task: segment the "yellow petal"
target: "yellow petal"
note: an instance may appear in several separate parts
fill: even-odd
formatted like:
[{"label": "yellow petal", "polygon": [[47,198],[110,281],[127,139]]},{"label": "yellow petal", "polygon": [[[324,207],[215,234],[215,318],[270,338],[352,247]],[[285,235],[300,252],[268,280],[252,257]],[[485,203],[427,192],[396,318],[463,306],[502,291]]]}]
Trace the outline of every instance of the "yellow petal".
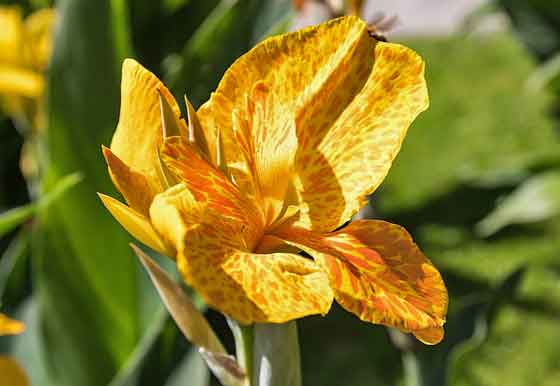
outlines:
[{"label": "yellow petal", "polygon": [[42,75],[34,71],[12,66],[4,66],[0,65],[0,93],[33,98],[37,98],[42,95],[44,88],[44,81]]},{"label": "yellow petal", "polygon": [[[121,102],[119,122],[111,144],[111,151],[127,165],[133,169],[145,175],[150,185],[156,187],[158,191],[163,191],[166,187],[166,182],[159,166],[158,149],[162,142],[163,134],[159,96],[159,92],[170,107],[177,120],[178,125],[185,126],[184,122],[180,118],[180,110],[175,100],[169,91],[158,78],[135,61],[131,59],[126,59],[123,64],[121,86]],[[182,127],[180,132],[187,132],[186,127]]]},{"label": "yellow petal", "polygon": [[27,376],[23,368],[13,359],[9,357],[5,356],[0,356],[0,386],[25,386],[29,385],[29,381]]},{"label": "yellow petal", "polygon": [[21,9],[17,6],[2,6],[0,9],[0,33],[0,63],[5,64],[16,64],[20,63],[21,59],[22,31],[23,30]]},{"label": "yellow petal", "polygon": [[[364,196],[372,192],[381,183],[398,151],[408,127],[417,114],[426,108],[428,102],[423,73],[423,62],[414,52],[402,46],[378,42],[369,36],[366,24],[358,18],[350,16],[337,19],[293,33],[267,39],[239,59],[227,70],[216,91],[199,110],[198,115],[210,143],[221,131],[228,162],[237,165],[237,170],[255,176],[256,191],[263,192],[265,212],[277,215],[277,201],[289,192],[291,183],[296,191],[295,203],[289,200],[288,204],[297,204],[301,207],[299,225],[319,231],[330,231],[347,221],[364,203]],[[211,152],[216,147],[210,144]]]},{"label": "yellow petal", "polygon": [[122,161],[108,148],[102,146],[102,150],[108,166],[110,174],[114,184],[121,193],[131,208],[148,218],[149,212],[149,208],[154,197],[158,192],[158,186],[150,186],[149,181],[144,175],[134,170]]},{"label": "yellow petal", "polygon": [[19,334],[23,332],[25,328],[24,324],[18,321],[8,318],[5,314],[0,313],[0,335],[14,335]]},{"label": "yellow petal", "polygon": [[144,216],[118,201],[108,196],[102,194],[98,194],[105,206],[113,216],[131,235],[144,244],[161,254],[174,258],[175,254],[173,248],[165,244],[155,231],[148,218]]},{"label": "yellow petal", "polygon": [[[299,255],[283,253],[265,254],[258,254],[235,251],[226,256],[221,267],[225,273],[237,283],[242,291],[258,308],[262,316],[254,315],[235,314],[235,304],[231,304],[231,293],[225,291],[219,287],[219,281],[214,281],[214,288],[210,293],[210,299],[218,309],[229,307],[231,316],[243,323],[263,322],[282,323],[309,315],[316,314],[324,315],[329,311],[333,298],[333,293],[330,287],[328,277],[316,263]],[[211,257],[213,253],[209,251],[206,255]]]},{"label": "yellow petal", "polygon": [[[417,115],[428,107],[428,97],[424,77],[424,63],[418,55],[408,48],[394,44],[382,43],[370,38],[369,57],[364,51],[362,63],[355,69],[346,69],[337,77],[342,83],[327,82],[318,89],[314,97],[305,103],[296,119],[296,124],[300,146],[295,161],[298,178],[296,185],[302,207],[300,225],[320,231],[329,231],[342,225],[365,204],[365,196],[373,192],[382,182],[399,150],[408,128]],[[367,76],[364,83],[358,80],[360,74]]]},{"label": "yellow petal", "polygon": [[37,70],[43,71],[46,68],[52,52],[52,46],[54,25],[56,17],[56,13],[54,9],[44,8],[32,14],[25,19],[24,26],[24,37],[25,41],[24,50],[24,59],[26,64]]},{"label": "yellow petal", "polygon": [[382,324],[398,328],[406,332],[412,332],[425,343],[436,344],[443,338],[443,327],[447,310],[448,299],[445,285],[438,271],[422,253],[405,230],[399,226],[382,221],[363,220],[354,222],[339,231],[323,235],[300,228],[289,228],[279,229],[275,235],[299,247],[314,257],[329,275],[331,285],[335,292],[335,299],[346,309],[365,321]]},{"label": "yellow petal", "polygon": [[[208,132],[207,139],[212,142],[217,129],[224,131],[224,137],[232,141],[226,143],[226,147],[233,146],[232,151],[227,153],[236,153],[237,160],[242,159],[242,154],[236,151],[232,128],[232,113],[234,109],[245,111],[246,98],[257,83],[261,82],[274,91],[276,100],[270,115],[282,122],[295,118],[293,113],[298,99],[315,77],[319,70],[328,65],[333,55],[343,47],[347,48],[346,41],[355,39],[356,32],[361,31],[363,22],[356,18],[349,17],[337,19],[323,24],[296,32],[266,39],[236,61],[225,73],[216,91],[207,102],[199,109],[198,116],[203,126]],[[282,131],[290,127],[270,127],[270,131]],[[215,147],[210,145],[210,151]],[[285,115],[279,114],[283,111]]]},{"label": "yellow petal", "polygon": [[[327,312],[333,297],[326,274],[313,262],[300,256],[287,254],[252,254],[248,245],[253,239],[251,219],[246,217],[249,212],[228,199],[229,193],[224,196],[206,187],[205,194],[200,191],[191,193],[183,183],[157,195],[151,209],[151,218],[160,234],[166,234],[176,243],[178,268],[186,282],[194,288],[210,306],[244,324],[256,322],[282,322],[307,315]],[[196,183],[190,182],[191,188],[198,189]],[[221,185],[215,186],[219,192]],[[214,192],[219,196],[213,197]]]},{"label": "yellow petal", "polygon": [[[257,207],[249,200],[216,168],[212,165],[194,148],[181,138],[175,137],[166,140],[161,152],[162,158],[168,169],[176,175],[186,186],[196,201],[203,204],[217,213],[223,218],[230,218],[237,223],[244,223],[246,228],[244,241],[251,250],[262,234],[262,217]],[[152,220],[156,220],[152,214]]]},{"label": "yellow petal", "polygon": [[[296,111],[315,83],[320,83],[325,79],[334,63],[360,39],[366,25],[357,18],[350,17],[339,19],[300,31],[271,38],[266,40],[238,59],[226,72],[217,89],[208,102],[199,109],[198,116],[210,142],[214,141],[217,130],[221,131],[229,163],[247,162],[249,166],[243,169],[254,174],[256,169],[265,196],[270,195],[273,200],[282,195],[290,178],[291,166],[297,143],[294,122]],[[248,151],[243,149],[243,142],[247,143]],[[214,151],[215,147],[211,142],[209,150]],[[247,151],[252,158],[246,161]]]}]

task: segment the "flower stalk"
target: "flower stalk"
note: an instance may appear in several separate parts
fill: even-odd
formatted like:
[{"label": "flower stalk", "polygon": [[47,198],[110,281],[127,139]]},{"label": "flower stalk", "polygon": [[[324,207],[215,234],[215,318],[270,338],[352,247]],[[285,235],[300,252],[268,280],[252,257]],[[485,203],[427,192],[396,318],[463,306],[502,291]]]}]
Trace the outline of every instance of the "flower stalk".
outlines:
[{"label": "flower stalk", "polygon": [[247,386],[252,386],[252,379],[251,375],[253,370],[253,353],[254,331],[254,325],[244,326],[240,325],[238,322],[230,318],[227,318],[228,324],[234,336],[236,355],[237,360],[240,366],[245,372],[247,376]]},{"label": "flower stalk", "polygon": [[302,382],[300,360],[300,355],[297,325],[296,321],[291,321],[287,323],[277,324],[268,324],[270,323],[255,324],[254,330],[253,359],[253,374],[251,386],[301,386]]}]

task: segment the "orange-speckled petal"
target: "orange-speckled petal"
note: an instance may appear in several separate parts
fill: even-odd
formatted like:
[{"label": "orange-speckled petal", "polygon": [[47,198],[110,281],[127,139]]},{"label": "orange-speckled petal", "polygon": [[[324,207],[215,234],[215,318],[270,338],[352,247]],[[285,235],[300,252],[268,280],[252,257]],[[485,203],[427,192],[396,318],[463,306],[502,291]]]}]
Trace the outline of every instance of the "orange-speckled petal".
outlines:
[{"label": "orange-speckled petal", "polygon": [[[226,72],[215,93],[198,111],[200,121],[206,133],[214,159],[216,132],[220,131],[228,161],[237,165],[239,170],[257,175],[265,201],[264,206],[268,217],[274,217],[279,210],[278,196],[282,199],[291,182],[294,155],[297,149],[297,139],[295,129],[296,111],[303,106],[305,100],[339,63],[340,57],[345,56],[357,41],[367,37],[366,23],[355,17],[347,17],[334,20],[317,26],[267,39],[238,59]],[[244,162],[248,164],[245,168],[238,166]]]},{"label": "orange-speckled petal", "polygon": [[0,386],[28,386],[30,383],[25,371],[17,361],[11,357],[0,355]]},{"label": "orange-speckled petal", "polygon": [[[206,131],[208,141],[214,143],[217,129],[221,131],[230,159],[234,162],[243,159],[243,154],[239,149],[233,134],[232,114],[234,110],[244,111],[246,107],[246,100],[257,83],[263,83],[275,93],[275,106],[270,115],[280,118],[278,123],[283,123],[278,127],[268,127],[267,130],[276,131],[293,128],[296,107],[309,86],[319,74],[327,73],[332,66],[333,58],[339,53],[347,50],[360,35],[367,32],[365,23],[356,17],[344,17],[295,32],[266,39],[236,61],[225,73],[216,91],[211,97],[197,112],[202,125]],[[292,124],[284,127],[283,122],[288,122]],[[214,152],[215,144],[209,147]]]},{"label": "orange-speckled petal", "polygon": [[180,118],[180,109],[170,92],[156,76],[131,59],[126,59],[123,64],[121,86],[121,102],[119,122],[111,144],[111,151],[127,165],[136,171],[145,175],[150,185],[156,187],[158,191],[163,191],[167,186],[159,164],[158,150],[163,140],[163,131],[159,98],[160,93],[177,117],[177,123],[181,125],[181,132],[187,132],[186,125]]},{"label": "orange-speckled petal", "polygon": [[[189,191],[184,182],[156,196],[151,209],[152,220],[159,232],[175,243],[177,250],[177,264],[183,277],[203,298],[207,304],[244,324],[256,322],[282,322],[307,315],[328,312],[333,296],[327,276],[316,263],[297,255],[285,254],[255,254],[249,252],[248,244],[252,238],[250,220],[242,208],[227,200],[217,199]],[[198,190],[196,184],[191,183],[193,190]]]},{"label": "orange-speckled petal", "polygon": [[335,291],[335,299],[345,308],[365,321],[388,325],[414,334],[425,343],[436,344],[443,338],[443,327],[447,310],[448,299],[445,285],[438,271],[422,253],[404,228],[384,221],[362,220],[353,223],[339,231],[323,235],[300,228],[286,227],[278,229],[276,235],[301,248],[312,256],[328,273],[331,285]]},{"label": "orange-speckled petal", "polygon": [[350,61],[347,68],[342,66],[332,73],[333,80],[321,85],[307,101],[296,118],[296,128],[300,146],[296,156],[295,167],[298,178],[296,185],[302,207],[299,225],[319,231],[330,231],[343,224],[365,204],[365,196],[371,193],[381,184],[399,150],[408,128],[417,115],[428,107],[428,97],[424,77],[424,61],[413,51],[400,45],[377,42],[370,38],[369,44],[357,45],[356,50],[369,51],[369,55],[364,52],[362,61]]},{"label": "orange-speckled petal", "polygon": [[318,231],[331,231],[349,219],[364,204],[364,196],[372,192],[381,183],[398,151],[410,122],[429,104],[423,75],[424,62],[411,50],[399,45],[379,42],[369,36],[366,23],[356,17],[344,17],[296,32],[267,39],[236,61],[225,74],[215,93],[199,110],[199,118],[211,143],[217,136],[216,131],[220,131],[228,161],[238,165],[245,162],[247,166],[236,169],[257,176],[265,197],[272,197],[265,205],[265,214],[278,214],[274,198],[295,189],[295,195],[287,200],[289,204],[300,204],[299,226]]},{"label": "orange-speckled petal", "polygon": [[12,335],[19,334],[24,331],[25,327],[23,323],[9,318],[5,314],[0,313],[0,335]]},{"label": "orange-speckled petal", "polygon": [[193,147],[180,137],[171,137],[166,140],[161,150],[161,156],[164,163],[171,172],[175,174],[178,179],[184,183],[197,202],[203,203],[207,207],[220,214],[223,219],[227,218],[239,223],[245,223],[247,237],[247,247],[251,250],[262,232],[262,214],[252,201],[246,198],[237,187],[224,176],[222,172],[212,165]]},{"label": "orange-speckled petal", "polygon": [[121,193],[131,208],[141,214],[147,217],[149,214],[149,208],[154,197],[158,192],[159,185],[155,186],[151,186],[147,177],[143,174],[135,170],[127,165],[120,159],[108,148],[102,147],[103,154],[107,163],[110,175],[114,184]]}]

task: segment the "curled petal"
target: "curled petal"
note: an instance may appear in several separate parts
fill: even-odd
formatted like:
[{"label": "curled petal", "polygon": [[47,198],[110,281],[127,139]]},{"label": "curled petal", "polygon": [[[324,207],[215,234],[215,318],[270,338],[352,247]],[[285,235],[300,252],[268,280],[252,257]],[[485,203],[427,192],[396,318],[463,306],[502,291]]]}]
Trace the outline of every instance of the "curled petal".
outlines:
[{"label": "curled petal", "polygon": [[365,196],[371,193],[381,184],[400,148],[408,128],[417,115],[428,107],[428,97],[424,77],[424,62],[414,51],[400,45],[384,43],[368,38],[365,43],[357,43],[353,52],[329,75],[331,79],[317,87],[312,96],[303,103],[296,117],[296,127],[299,145],[294,167],[298,177],[299,201],[303,208],[299,225],[319,231],[330,231],[348,221],[365,203]]},{"label": "curled petal", "polygon": [[111,197],[99,193],[99,196],[105,206],[113,216],[131,235],[160,254],[174,258],[175,253],[172,247],[163,242],[152,226],[148,218]]},{"label": "curled petal", "polygon": [[170,92],[156,76],[131,59],[127,59],[123,62],[121,88],[121,104],[119,122],[111,144],[111,151],[127,165],[134,170],[146,176],[150,186],[156,187],[158,191],[163,191],[167,186],[159,164],[158,151],[163,141],[163,130],[159,97],[161,95],[175,116],[177,124],[181,126],[180,131],[186,133],[187,131],[184,121],[180,120],[180,109]]},{"label": "curled petal", "polygon": [[156,186],[150,186],[149,181],[144,174],[138,172],[128,166],[109,149],[103,146],[102,151],[107,163],[110,175],[115,185],[132,209],[147,217],[149,213],[149,208],[154,196],[158,193]]},{"label": "curled petal", "polygon": [[339,231],[323,235],[295,227],[279,229],[276,235],[306,251],[325,269],[329,276],[331,285],[335,291],[335,299],[345,308],[365,321],[388,325],[414,334],[425,343],[436,344],[443,338],[443,328],[448,302],[447,291],[438,271],[422,253],[407,232],[400,226],[382,221],[362,220],[353,223]]}]

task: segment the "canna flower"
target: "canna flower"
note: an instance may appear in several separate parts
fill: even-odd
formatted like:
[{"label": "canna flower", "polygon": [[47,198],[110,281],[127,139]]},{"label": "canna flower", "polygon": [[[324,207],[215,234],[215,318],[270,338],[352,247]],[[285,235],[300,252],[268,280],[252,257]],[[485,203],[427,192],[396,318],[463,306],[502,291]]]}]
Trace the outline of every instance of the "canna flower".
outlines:
[{"label": "canna flower", "polygon": [[43,75],[49,60],[52,48],[52,29],[54,24],[55,14],[52,9],[45,9],[35,12],[24,20],[20,8],[16,6],[5,6],[0,8],[0,69],[0,95],[2,106],[6,113],[16,119],[27,121],[35,128],[43,127],[44,119],[42,108],[42,101],[45,87]]},{"label": "canna flower", "polygon": [[196,113],[186,98],[186,122],[181,117],[180,108],[162,82],[132,59],[124,61],[120,118],[110,148],[103,149],[111,177],[128,205],[104,195],[100,195],[109,212],[137,239],[157,251],[175,259],[183,279],[201,295],[207,304],[244,324],[269,322],[280,323],[314,314],[326,314],[334,301],[366,322],[388,325],[410,333],[429,345],[441,341],[447,306],[447,291],[439,273],[402,227],[380,220],[360,220],[347,224],[385,177],[414,118],[429,106],[422,59],[413,51],[400,45],[379,42],[369,36],[366,23],[351,15],[296,32],[267,39],[238,59],[227,71],[212,96]]}]

